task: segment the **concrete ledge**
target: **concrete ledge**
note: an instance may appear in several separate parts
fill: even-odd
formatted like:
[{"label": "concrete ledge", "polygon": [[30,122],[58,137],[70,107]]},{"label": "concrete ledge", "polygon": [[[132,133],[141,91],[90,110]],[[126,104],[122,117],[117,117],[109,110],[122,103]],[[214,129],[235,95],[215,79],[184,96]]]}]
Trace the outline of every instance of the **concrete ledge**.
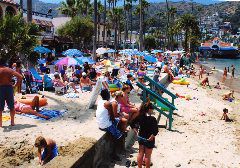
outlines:
[{"label": "concrete ledge", "polygon": [[[120,147],[121,149],[121,144],[115,142],[112,136],[107,133],[103,133],[105,134],[95,143],[87,149],[85,150],[87,151],[82,154],[73,156],[59,156],[57,157],[48,164],[47,163],[46,167],[51,168],[59,167],[64,168],[69,168],[69,167],[73,168],[77,168],[81,167],[82,168],[108,168],[110,164],[112,159],[111,159],[115,152],[114,148],[115,149]],[[160,83],[163,84],[168,84],[168,76],[166,73],[162,73],[161,76]]]}]

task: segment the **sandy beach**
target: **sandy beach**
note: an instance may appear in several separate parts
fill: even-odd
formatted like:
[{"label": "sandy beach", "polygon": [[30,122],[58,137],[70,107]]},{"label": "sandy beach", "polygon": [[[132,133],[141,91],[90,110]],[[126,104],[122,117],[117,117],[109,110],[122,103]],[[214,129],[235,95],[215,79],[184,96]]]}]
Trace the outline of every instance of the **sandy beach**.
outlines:
[{"label": "sandy beach", "polygon": [[[68,110],[62,117],[57,118],[46,121],[41,121],[20,115],[16,115],[16,126],[13,127],[9,126],[10,122],[9,121],[3,122],[3,128],[0,129],[0,167],[12,167],[16,166],[25,167],[36,167],[38,164],[38,160],[36,157],[36,149],[33,145],[36,137],[40,135],[50,138],[55,140],[60,149],[62,145],[63,147],[62,153],[67,153],[71,154],[71,151],[74,151],[73,147],[67,143],[75,141],[75,145],[80,144],[82,149],[78,152],[85,152],[89,147],[89,143],[91,144],[102,136],[103,132],[99,130],[97,124],[95,120],[95,110],[91,109],[92,110],[86,109],[91,93],[87,92],[78,94],[79,98],[64,98],[63,96],[55,95],[55,93],[48,92],[44,92],[45,97],[48,99],[48,105],[44,107],[48,109],[59,110]],[[9,112],[5,113],[2,115],[9,115]],[[60,152],[61,155],[61,149]]]},{"label": "sandy beach", "polygon": [[[165,129],[161,128],[156,140],[156,147],[153,151],[152,158],[153,168],[166,167],[164,168],[181,167],[191,167],[198,168],[207,167],[236,168],[240,167],[240,146],[239,142],[240,132],[239,115],[238,115],[240,104],[227,101],[223,101],[221,95],[230,89],[223,85],[221,90],[205,88],[205,89],[199,86],[197,77],[194,79],[187,79],[191,82],[188,87],[186,86],[170,84],[168,87],[173,93],[177,93],[184,96],[189,95],[193,100],[189,100],[177,98],[175,103],[178,109],[175,113],[173,125],[173,131],[169,131]],[[117,162],[113,167],[118,168],[125,167],[126,160],[136,161],[138,145],[136,141],[133,152],[127,154],[127,159],[123,158],[122,162]],[[235,120],[234,122],[230,123],[220,120],[223,108],[229,108],[229,117]],[[212,75],[209,77],[210,85],[214,86],[217,82],[217,79]],[[166,118],[162,117],[160,123],[165,124]],[[235,97],[239,100],[239,94],[236,94]]]},{"label": "sandy beach", "polygon": [[[197,77],[194,79],[189,79],[190,85],[188,86],[169,84],[168,89],[173,92],[184,96],[189,95],[193,100],[177,98],[175,104],[178,109],[175,113],[173,125],[173,131],[169,131],[163,128],[159,128],[160,132],[156,139],[156,148],[153,150],[152,161],[154,168],[164,167],[168,168],[175,167],[229,167],[234,168],[240,167],[240,128],[238,112],[240,105],[238,98],[236,102],[223,101],[221,95],[229,90],[227,86],[222,86],[222,90],[203,88],[199,86]],[[76,153],[83,153],[97,140],[104,134],[99,130],[96,122],[94,109],[90,110],[86,109],[91,93],[87,92],[78,94],[79,98],[66,98],[50,92],[44,92],[45,97],[48,98],[48,105],[44,108],[59,110],[68,110],[62,117],[46,121],[40,121],[20,115],[16,115],[16,126],[12,127],[9,126],[9,121],[4,122],[0,134],[0,167],[12,167],[16,166],[23,167],[36,167],[38,164],[36,154],[36,150],[33,146],[35,138],[40,135],[54,139],[60,148],[60,153],[61,157],[66,158]],[[123,157],[121,162],[113,163],[111,167],[125,167],[126,160],[136,161],[138,144],[137,141],[133,147],[132,152]],[[222,108],[229,108],[229,117],[237,121],[231,123],[227,123],[220,119],[222,115]],[[211,86],[217,84],[217,79],[212,75],[209,77]],[[140,105],[139,99],[136,95],[132,95],[130,100]],[[165,124],[166,118],[162,117],[160,123],[161,125]],[[239,98],[239,92],[234,97]],[[156,118],[159,113],[155,112]],[[9,115],[8,112],[3,115]]]}]

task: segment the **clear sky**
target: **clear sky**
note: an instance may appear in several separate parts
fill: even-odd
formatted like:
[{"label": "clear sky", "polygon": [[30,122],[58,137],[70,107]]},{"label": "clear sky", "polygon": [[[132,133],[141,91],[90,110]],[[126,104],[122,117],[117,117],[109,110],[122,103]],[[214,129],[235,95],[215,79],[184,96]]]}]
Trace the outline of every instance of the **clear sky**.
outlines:
[{"label": "clear sky", "polygon": [[[204,4],[208,4],[215,3],[220,1],[222,0],[193,0],[196,2]],[[62,1],[65,1],[63,0],[40,0],[40,1],[52,3],[58,3]],[[165,2],[165,0],[147,0],[150,2]],[[181,0],[172,0],[175,1],[183,1]],[[189,0],[184,0],[187,1],[191,1]]]}]

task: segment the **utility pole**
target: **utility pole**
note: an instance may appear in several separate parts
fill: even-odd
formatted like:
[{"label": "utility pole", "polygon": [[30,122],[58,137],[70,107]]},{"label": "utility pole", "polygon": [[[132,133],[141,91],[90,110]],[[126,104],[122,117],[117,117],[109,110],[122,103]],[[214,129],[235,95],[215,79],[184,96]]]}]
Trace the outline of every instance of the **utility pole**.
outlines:
[{"label": "utility pole", "polygon": [[22,18],[23,16],[23,0],[20,0],[20,10],[18,11],[20,11]]},{"label": "utility pole", "polygon": [[32,22],[32,0],[27,0],[27,22],[30,23]]},{"label": "utility pole", "polygon": [[93,55],[93,59],[96,60],[96,44],[97,30],[97,8],[98,4],[97,6],[97,0],[94,0],[94,29],[93,44],[93,52],[92,50]]},{"label": "utility pole", "polygon": [[142,5],[142,0],[139,0],[140,6],[140,26],[139,39],[140,43],[139,48],[140,51],[143,51],[143,20]]}]

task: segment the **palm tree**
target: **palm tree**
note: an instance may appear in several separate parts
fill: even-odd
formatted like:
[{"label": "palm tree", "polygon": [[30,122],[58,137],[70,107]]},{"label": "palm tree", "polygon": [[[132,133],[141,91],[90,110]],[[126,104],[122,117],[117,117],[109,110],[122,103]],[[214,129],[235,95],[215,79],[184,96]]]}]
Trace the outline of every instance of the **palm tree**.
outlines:
[{"label": "palm tree", "polygon": [[125,29],[123,30],[125,30],[124,37],[124,48],[125,46],[126,41],[128,38],[128,32],[129,28],[128,30],[129,25],[128,27],[129,18],[129,14],[131,10],[132,7],[130,2],[128,1],[130,0],[127,0],[127,2],[126,4],[126,0],[124,0],[124,11],[125,23],[124,27],[125,25]]},{"label": "palm tree", "polygon": [[169,28],[169,7],[168,0],[166,0],[166,5],[167,15],[167,19],[166,30],[166,34],[168,42],[169,44],[170,39],[169,41],[169,36],[168,32]]},{"label": "palm tree", "polygon": [[139,5],[140,9],[139,7],[140,20],[140,24],[139,39],[140,45],[139,46],[139,50],[142,51],[143,51],[143,0],[139,0]]},{"label": "palm tree", "polygon": [[94,29],[93,44],[93,59],[96,60],[96,43],[97,29],[97,10],[98,4],[97,0],[94,0]]},{"label": "palm tree", "polygon": [[63,1],[61,4],[61,5],[62,6],[57,9],[60,10],[62,14],[64,14],[68,16],[73,17],[77,16],[77,15],[79,11],[79,0],[66,0],[66,2]]},{"label": "palm tree", "polygon": [[188,49],[189,47],[187,46],[189,46],[191,37],[197,38],[201,36],[200,29],[199,31],[199,26],[198,22],[194,16],[190,14],[186,14],[182,16],[178,21],[176,27],[176,28],[180,33],[180,31],[184,31],[185,32],[184,39],[185,37],[184,42],[184,47],[185,51],[189,51]]},{"label": "palm tree", "polygon": [[107,0],[104,0],[104,7],[103,20],[103,35],[102,33],[103,37],[103,41],[102,45],[104,48],[104,44],[106,44],[105,40],[106,32],[106,19],[107,9],[106,11],[107,5]]},{"label": "palm tree", "polygon": [[172,26],[169,26],[168,34],[169,34],[170,45],[169,45],[171,50],[173,50],[174,36],[173,38],[175,31],[174,32],[175,23],[174,23],[176,12],[177,14],[177,9],[174,7],[170,7],[168,11],[169,12],[169,16],[171,20],[170,21],[170,25]]},{"label": "palm tree", "polygon": [[97,36],[97,47],[99,47],[100,36],[101,32],[100,31],[101,19],[101,15],[104,10],[104,8],[102,4],[101,5],[101,1],[99,1],[98,4],[97,9],[98,7],[97,14],[97,23],[98,21],[97,25],[98,23],[97,30],[98,28],[97,33],[98,31]]},{"label": "palm tree", "polygon": [[32,22],[32,0],[27,0],[27,22],[30,22],[28,23]]}]

